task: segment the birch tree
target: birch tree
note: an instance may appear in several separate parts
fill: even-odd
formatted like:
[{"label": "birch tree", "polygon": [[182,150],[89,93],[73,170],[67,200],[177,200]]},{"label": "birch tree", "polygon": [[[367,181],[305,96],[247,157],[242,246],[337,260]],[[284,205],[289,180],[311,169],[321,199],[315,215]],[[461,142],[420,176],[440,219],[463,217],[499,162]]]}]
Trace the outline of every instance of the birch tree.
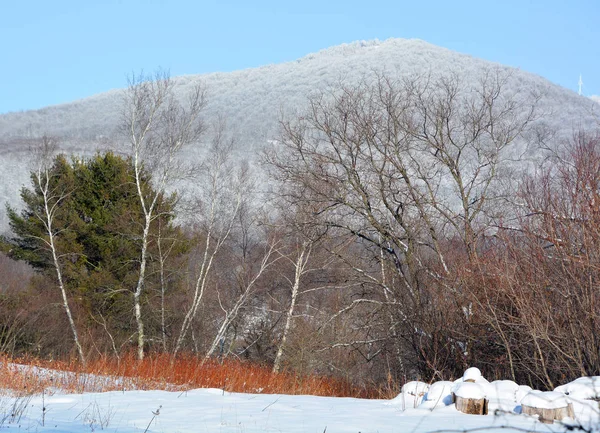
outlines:
[{"label": "birch tree", "polygon": [[[64,223],[64,206],[76,187],[74,182],[67,182],[68,176],[61,176],[60,168],[70,169],[69,165],[61,158],[55,161],[54,157],[57,153],[57,143],[54,139],[44,136],[32,149],[33,169],[31,173],[33,192],[23,188],[21,195],[27,205],[20,218],[13,209],[8,208],[8,212],[11,228],[21,239],[13,239],[17,247],[12,257],[26,260],[35,266],[43,268],[47,266],[51,267],[54,273],[71,334],[81,363],[85,365],[85,357],[67,293],[64,268],[66,261],[79,254],[77,250],[68,250],[68,246],[74,244],[62,239],[68,233],[68,228],[57,221],[62,217]],[[45,251],[44,255],[34,252],[38,247]],[[56,161],[60,167],[54,165]]]},{"label": "birch tree", "polygon": [[[137,353],[139,360],[144,358],[145,335],[141,299],[145,286],[148,257],[148,245],[150,241],[150,226],[158,216],[156,206],[160,196],[171,182],[185,173],[183,166],[177,158],[185,147],[199,139],[205,128],[200,115],[205,104],[205,91],[203,86],[198,85],[193,88],[184,104],[175,98],[174,83],[166,73],[160,72],[152,76],[141,75],[132,77],[125,93],[122,126],[122,130],[129,142],[134,168],[134,178],[140,206],[144,216],[144,220],[140,235],[139,276],[133,292],[134,313],[137,326]],[[155,193],[149,196],[145,192],[148,186],[147,180],[143,175],[144,170],[148,170],[153,176]]]},{"label": "birch tree", "polygon": [[193,286],[191,287],[189,304],[185,311],[173,352],[177,354],[181,349],[191,329],[210,282],[216,258],[231,235],[244,200],[246,200],[251,188],[251,182],[247,164],[237,165],[231,160],[234,149],[234,141],[226,136],[224,122],[219,122],[215,127],[212,144],[200,169],[199,181],[202,186],[192,207],[193,219],[197,230],[200,234],[194,266]]},{"label": "birch tree", "polygon": [[273,366],[273,372],[278,373],[281,368],[281,363],[288,337],[291,328],[301,286],[301,280],[307,269],[307,264],[310,258],[312,250],[312,243],[308,240],[302,240],[296,249],[295,254],[287,259],[292,263],[294,271],[294,275],[292,279],[288,280],[291,288],[291,298],[289,307],[285,315],[285,323],[280,342],[279,342]]},{"label": "birch tree", "polygon": [[[275,238],[269,240],[262,248],[262,253],[257,267],[246,272],[239,276],[240,287],[234,302],[231,306],[226,308],[220,302],[220,307],[224,314],[222,321],[207,351],[204,359],[206,360],[213,356],[219,347],[225,339],[227,333],[232,324],[238,319],[242,310],[251,298],[256,292],[259,280],[271,266],[281,259],[279,248],[279,240]],[[241,265],[242,270],[247,267]]]}]

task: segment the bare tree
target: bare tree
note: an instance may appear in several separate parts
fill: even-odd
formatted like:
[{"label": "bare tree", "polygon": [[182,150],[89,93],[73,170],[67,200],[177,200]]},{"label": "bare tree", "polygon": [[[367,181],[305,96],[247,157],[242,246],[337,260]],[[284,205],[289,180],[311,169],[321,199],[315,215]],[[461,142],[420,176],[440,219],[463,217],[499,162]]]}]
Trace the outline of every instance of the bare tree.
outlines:
[{"label": "bare tree", "polygon": [[[393,101],[401,97],[408,101],[401,114],[391,116],[406,140],[406,155],[414,178],[424,187],[422,201],[458,235],[470,257],[476,255],[477,240],[482,231],[489,227],[489,223],[480,220],[498,215],[490,209],[499,204],[499,199],[504,197],[498,186],[501,171],[514,156],[510,148],[518,139],[524,140],[524,135],[537,118],[536,108],[540,95],[535,93],[515,94],[508,87],[510,75],[489,69],[480,79],[478,84],[473,88],[466,87],[456,75],[444,76],[436,80],[406,80],[402,86],[404,90],[397,94],[393,85],[386,79],[383,86],[386,106],[393,106]],[[389,161],[401,171],[402,164],[397,164],[402,158],[395,154]],[[427,213],[420,208],[420,215],[427,219]]]},{"label": "bare tree", "polygon": [[486,309],[487,318],[499,317],[498,324],[514,359],[518,374],[551,388],[560,380],[595,374],[600,366],[600,323],[597,272],[600,267],[598,248],[600,240],[600,135],[597,131],[592,133],[579,132],[561,149],[555,151],[543,166],[534,174],[524,179],[516,201],[521,210],[515,223],[500,226],[501,230],[497,236],[502,242],[496,263],[485,263],[486,279],[479,285],[503,294],[503,302],[496,302]]},{"label": "bare tree", "polygon": [[[282,123],[281,150],[265,155],[272,173],[282,186],[281,196],[291,204],[313,209],[313,213],[329,230],[352,235],[372,252],[372,259],[393,264],[393,275],[382,265],[378,274],[373,267],[354,266],[359,275],[379,287],[377,298],[364,298],[364,304],[375,301],[386,311],[393,311],[388,331],[394,338],[412,342],[417,356],[421,356],[424,342],[436,344],[433,331],[445,332],[438,313],[452,303],[448,296],[435,294],[434,287],[454,296],[453,302],[462,301],[460,290],[453,282],[448,254],[464,254],[472,260],[476,258],[480,239],[495,218],[501,218],[499,202],[504,193],[499,186],[501,171],[512,156],[514,144],[522,140],[535,118],[535,109],[539,96],[516,92],[509,87],[510,77],[498,71],[490,71],[476,84],[461,82],[457,75],[421,76],[395,79],[385,74],[376,74],[353,86],[340,85],[310,98],[308,110],[300,116]],[[455,346],[455,353],[465,353],[463,341],[448,336],[449,345],[441,341],[439,345]],[[364,341],[378,340],[377,335]]]},{"label": "bare tree", "polygon": [[161,333],[163,349],[166,353],[167,349],[167,306],[166,298],[169,291],[169,281],[176,275],[183,271],[180,269],[172,269],[168,268],[168,261],[174,250],[179,246],[180,240],[176,238],[165,237],[162,232],[161,221],[159,220],[158,232],[156,238],[156,242],[158,257],[158,270],[160,283],[160,313]]},{"label": "bare tree", "polygon": [[307,240],[300,241],[296,253],[298,254],[288,258],[294,266],[294,278],[288,281],[291,287],[291,299],[289,307],[285,316],[286,318],[280,342],[279,343],[273,367],[273,372],[278,373],[281,368],[281,363],[288,337],[291,328],[300,289],[301,279],[307,269],[307,263],[310,258],[312,249],[312,243]]},{"label": "bare tree", "polygon": [[[135,318],[137,326],[138,358],[143,359],[145,342],[144,323],[141,307],[141,297],[145,287],[148,245],[150,240],[150,226],[157,217],[157,202],[167,186],[176,177],[182,175],[183,169],[177,158],[181,150],[186,146],[198,140],[204,130],[204,126],[200,116],[205,104],[205,91],[203,86],[197,85],[188,96],[185,105],[179,102],[174,95],[174,84],[167,73],[159,72],[152,76],[139,75],[131,78],[125,94],[122,129],[130,144],[130,153],[132,158],[139,201],[144,217],[144,222],[140,236],[140,253],[139,276],[133,295]],[[149,180],[144,177],[144,169],[153,175],[153,194],[149,195],[147,185]]]},{"label": "bare tree", "polygon": [[184,315],[174,349],[175,354],[179,352],[193,324],[209,284],[214,265],[215,259],[232,233],[242,205],[248,198],[252,185],[247,164],[236,166],[231,160],[235,142],[225,136],[225,125],[221,123],[216,126],[211,148],[201,169],[200,180],[203,187],[199,192],[193,210],[194,220],[200,233],[199,258],[194,268],[196,268],[190,303]]},{"label": "bare tree", "polygon": [[246,270],[247,266],[242,265],[243,275],[239,275],[240,283],[240,287],[235,302],[226,309],[220,301],[220,306],[224,314],[224,317],[207,351],[204,359],[206,360],[213,356],[219,347],[224,341],[227,332],[233,323],[238,319],[242,309],[256,292],[258,283],[269,267],[282,258],[278,250],[280,241],[276,238],[268,240],[262,249],[262,254],[256,269],[250,269]]}]

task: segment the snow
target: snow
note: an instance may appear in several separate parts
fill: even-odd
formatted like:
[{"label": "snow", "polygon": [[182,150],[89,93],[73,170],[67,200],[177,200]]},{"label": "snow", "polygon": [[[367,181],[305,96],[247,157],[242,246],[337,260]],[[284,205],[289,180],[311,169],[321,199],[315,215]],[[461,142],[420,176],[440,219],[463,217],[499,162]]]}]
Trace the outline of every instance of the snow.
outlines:
[{"label": "snow", "polygon": [[[247,432],[349,432],[412,432],[416,433],[437,431],[441,428],[458,430],[490,427],[489,433],[506,432],[505,425],[525,429],[533,429],[537,423],[535,419],[511,415],[476,417],[459,413],[451,405],[434,411],[420,408],[402,410],[381,400],[366,400],[347,398],[229,393],[216,389],[200,389],[187,392],[135,391],[45,396],[44,401],[40,395],[30,401],[19,422],[6,420],[3,426],[5,432],[18,431],[76,433],[95,431],[120,432],[144,432],[147,427],[149,432]],[[43,416],[42,407],[47,407]]]},{"label": "snow", "polygon": [[482,377],[481,371],[476,367],[471,367],[466,370],[465,371],[463,375],[463,381],[468,381],[470,380],[475,382]]},{"label": "snow", "polygon": [[[520,408],[518,396],[520,386],[516,383],[509,380],[497,380],[485,385],[484,388],[486,391],[486,397],[488,400],[488,411],[492,413],[496,411],[511,412],[520,413]],[[526,394],[522,393],[519,397],[521,397]],[[532,389],[528,387],[530,391]]]},{"label": "snow", "polygon": [[516,382],[508,380],[497,380],[490,383],[487,387],[490,393],[494,393],[498,395],[510,395],[515,396],[520,387]]},{"label": "snow", "polygon": [[591,377],[583,377],[579,378],[574,381],[564,385],[556,387],[555,391],[563,393],[567,395],[572,399],[600,399],[600,376],[593,376]]},{"label": "snow", "polygon": [[452,395],[452,390],[453,382],[445,381],[440,381],[432,384],[427,392],[424,396],[419,408],[424,409],[429,409],[431,410],[451,405],[453,404]]},{"label": "snow", "polygon": [[387,403],[391,405],[397,405],[403,410],[407,408],[414,408],[420,405],[425,395],[429,388],[429,384],[419,381],[410,381],[403,385],[401,389],[401,393],[396,397]]},{"label": "snow", "polygon": [[464,382],[455,387],[454,392],[456,396],[464,398],[473,399],[482,399],[486,397],[486,393],[484,387],[480,384],[469,382]]},{"label": "snow", "polygon": [[403,394],[407,394],[415,396],[421,396],[425,394],[429,388],[429,384],[419,381],[411,381],[402,386],[401,391]]},{"label": "snow", "polygon": [[569,403],[565,394],[559,392],[553,391],[542,392],[538,391],[532,391],[525,395],[521,401],[521,405],[523,405],[543,409],[554,409],[566,407]]},{"label": "snow", "polygon": [[516,401],[519,402],[523,399],[523,397],[529,393],[533,389],[530,386],[526,385],[520,385],[517,391],[516,392]]},{"label": "snow", "polygon": [[[561,391],[541,392],[508,380],[488,382],[481,377],[478,383],[441,381],[432,384],[416,381],[405,383],[399,396],[391,400],[374,400],[326,397],[231,393],[218,389],[200,389],[188,391],[120,391],[101,393],[67,394],[58,392],[35,396],[16,396],[6,392],[0,392],[0,427],[7,432],[17,431],[75,433],[103,431],[124,433],[201,432],[331,432],[351,433],[362,432],[404,432],[423,433],[443,430],[467,432],[473,430],[495,433],[519,431],[563,432],[574,426],[580,426],[591,432],[600,432],[600,419],[597,401],[572,402],[575,414],[574,420],[542,426],[536,418],[520,415],[520,403],[541,407],[562,407],[572,398]],[[450,396],[453,387],[462,398],[489,398],[489,416],[466,415],[457,411]],[[588,389],[597,385],[596,378],[581,378],[561,388],[577,393],[582,386]],[[42,369],[33,369],[31,374],[56,374]]]}]

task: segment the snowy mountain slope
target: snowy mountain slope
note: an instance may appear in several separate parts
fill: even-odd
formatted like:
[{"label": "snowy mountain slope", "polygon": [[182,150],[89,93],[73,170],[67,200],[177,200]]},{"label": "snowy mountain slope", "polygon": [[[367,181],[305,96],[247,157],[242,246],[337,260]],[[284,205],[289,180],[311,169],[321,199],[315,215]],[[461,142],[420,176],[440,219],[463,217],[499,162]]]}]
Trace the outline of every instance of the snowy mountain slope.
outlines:
[{"label": "snowy mountain slope", "polygon": [[[281,112],[291,114],[303,108],[308,94],[335,84],[342,80],[347,83],[357,82],[374,71],[383,71],[391,75],[455,73],[467,82],[475,82],[484,71],[495,67],[511,75],[508,84],[512,90],[539,91],[545,95],[538,108],[545,113],[544,122],[565,132],[593,124],[592,109],[593,101],[553,84],[538,76],[435,46],[419,40],[392,39],[384,41],[356,42],[333,47],[304,57],[296,61],[227,73],[182,76],[175,79],[178,95],[184,96],[198,80],[206,83],[209,98],[206,113],[208,122],[220,115],[226,119],[239,144],[241,157],[252,158],[263,144],[277,136]],[[28,183],[27,158],[28,138],[46,134],[61,137],[65,152],[89,154],[104,148],[122,149],[123,145],[116,133],[122,102],[122,90],[112,90],[81,100],[37,110],[0,115],[0,202],[17,203],[19,186]],[[187,158],[198,159],[201,154],[201,148],[188,149]],[[0,231],[6,227],[4,212],[0,212]]]}]

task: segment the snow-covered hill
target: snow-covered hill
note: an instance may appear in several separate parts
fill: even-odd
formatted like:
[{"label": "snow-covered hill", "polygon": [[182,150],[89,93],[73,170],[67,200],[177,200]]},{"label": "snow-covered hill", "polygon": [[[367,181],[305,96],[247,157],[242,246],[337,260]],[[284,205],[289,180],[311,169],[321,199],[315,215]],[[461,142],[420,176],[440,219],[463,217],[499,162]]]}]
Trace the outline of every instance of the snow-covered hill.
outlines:
[{"label": "snow-covered hill", "polygon": [[[538,109],[545,114],[544,122],[562,131],[567,131],[593,125],[592,106],[596,104],[590,99],[551,83],[542,77],[435,46],[420,40],[391,39],[384,41],[355,42],[323,50],[292,62],[233,72],[175,77],[177,94],[183,97],[199,80],[206,84],[209,98],[206,114],[208,120],[223,116],[238,140],[241,157],[252,158],[263,144],[277,137],[279,119],[282,112],[289,114],[302,109],[310,93],[339,82],[354,83],[375,71],[383,72],[392,75],[456,73],[466,82],[475,82],[484,71],[495,67],[511,75],[507,85],[515,90],[538,91],[544,95]],[[28,183],[27,162],[28,139],[43,134],[61,137],[65,152],[88,153],[109,147],[119,149],[123,146],[115,132],[121,110],[122,90],[113,90],[84,99],[38,110],[4,114],[0,116],[0,202],[17,203],[19,186]],[[200,158],[201,148],[189,149],[186,158]],[[0,212],[0,231],[6,227],[4,212]]]}]

